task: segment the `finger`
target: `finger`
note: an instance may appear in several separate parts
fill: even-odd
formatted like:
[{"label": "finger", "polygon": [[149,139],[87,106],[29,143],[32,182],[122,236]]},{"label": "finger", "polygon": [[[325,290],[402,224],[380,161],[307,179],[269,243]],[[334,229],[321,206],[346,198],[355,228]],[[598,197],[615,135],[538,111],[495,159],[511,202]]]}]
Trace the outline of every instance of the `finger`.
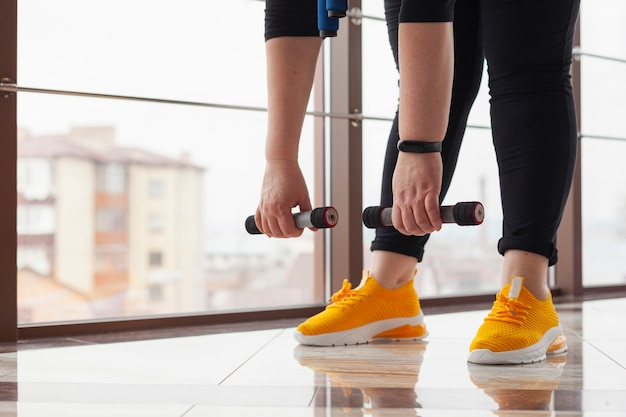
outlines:
[{"label": "finger", "polygon": [[402,220],[402,213],[398,205],[397,204],[393,204],[392,209],[392,221],[393,227],[401,233],[403,234],[407,234],[408,233],[406,229]]},{"label": "finger", "polygon": [[302,234],[303,230],[296,227],[295,222],[293,216],[291,212],[283,214],[277,218],[277,225],[279,228],[281,233],[279,237],[287,238],[290,237],[297,237]]},{"label": "finger", "polygon": [[433,228],[424,209],[424,206],[419,205],[411,209],[412,219],[415,225],[409,229],[411,235],[418,236],[423,236],[431,232]]},{"label": "finger", "polygon": [[392,222],[395,228],[401,233],[405,235],[412,235],[417,228],[413,214],[411,209],[406,207],[395,204],[392,209]]},{"label": "finger", "polygon": [[267,233],[265,233],[263,225],[263,218],[262,216],[259,208],[257,208],[257,209],[255,212],[255,218],[254,216],[255,223],[260,232],[267,235]]},{"label": "finger", "polygon": [[261,224],[257,223],[257,227],[266,235],[269,237],[281,237],[282,233],[278,225],[278,221],[276,220],[276,216],[271,214],[273,212],[264,209],[260,209]]},{"label": "finger", "polygon": [[438,195],[430,194],[426,196],[425,203],[425,209],[428,219],[429,224],[432,228],[431,232],[441,230],[442,224],[441,213],[439,204],[439,200]]},{"label": "finger", "polygon": [[405,227],[410,235],[414,235],[418,236],[423,234],[423,225],[422,227],[423,220],[423,216],[420,212],[419,205],[414,207],[407,207],[402,210],[403,220]]},{"label": "finger", "polygon": [[431,223],[423,205],[415,204],[416,205],[403,206],[397,205],[399,216],[397,223],[393,220],[393,209],[392,212],[392,220],[394,223],[394,227],[402,233],[406,235],[421,236],[428,234],[435,230],[434,226]]},{"label": "finger", "polygon": [[412,209],[413,218],[417,228],[411,230],[412,234],[418,236],[422,236],[429,233],[434,230],[433,226],[430,221],[429,217],[424,206],[422,202],[417,202]]},{"label": "finger", "polygon": [[270,222],[270,220],[268,216],[262,216],[262,220],[261,227],[263,233],[269,237],[274,237],[274,233],[272,232],[272,228]]}]

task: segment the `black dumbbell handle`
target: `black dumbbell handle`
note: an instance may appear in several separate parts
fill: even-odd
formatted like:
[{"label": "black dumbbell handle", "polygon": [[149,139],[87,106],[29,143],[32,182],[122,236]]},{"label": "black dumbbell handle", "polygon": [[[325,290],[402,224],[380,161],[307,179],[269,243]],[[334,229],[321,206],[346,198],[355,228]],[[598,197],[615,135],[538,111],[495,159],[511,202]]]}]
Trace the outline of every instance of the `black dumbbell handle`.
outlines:
[{"label": "black dumbbell handle", "polygon": [[[442,223],[455,223],[462,226],[475,225],[480,225],[484,219],[484,206],[479,202],[460,202],[452,206],[441,206],[440,208]],[[388,207],[375,206],[365,208],[363,215],[363,223],[368,228],[374,228],[391,227],[393,226],[391,218],[392,209]]]},{"label": "black dumbbell handle", "polygon": [[[321,207],[308,211],[293,214],[293,216],[296,227],[301,228],[307,228],[311,227],[316,228],[332,228],[338,223],[338,213],[336,209],[330,205],[326,207]],[[245,225],[246,231],[251,234],[262,234],[255,223],[254,214],[246,218]]]}]

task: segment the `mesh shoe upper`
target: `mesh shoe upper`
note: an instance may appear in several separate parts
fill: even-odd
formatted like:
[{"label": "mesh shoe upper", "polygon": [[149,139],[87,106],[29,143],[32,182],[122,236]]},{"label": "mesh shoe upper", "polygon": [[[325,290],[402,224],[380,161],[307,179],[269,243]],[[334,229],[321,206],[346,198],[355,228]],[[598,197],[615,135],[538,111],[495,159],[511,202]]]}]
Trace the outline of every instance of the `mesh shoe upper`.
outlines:
[{"label": "mesh shoe upper", "polygon": [[470,351],[481,349],[487,349],[493,352],[502,352],[523,349],[533,345],[541,339],[547,331],[559,325],[559,320],[550,295],[544,302],[537,299],[526,289],[522,286],[523,278],[515,277],[510,284],[506,285],[497,295],[491,311],[485,319],[470,346]]},{"label": "mesh shoe upper", "polygon": [[420,306],[418,298],[413,286],[413,279],[397,289],[391,290],[382,287],[374,278],[370,276],[368,271],[364,271],[361,284],[353,290],[349,281],[345,280],[342,289],[333,295],[330,303],[325,310],[310,318],[298,326],[297,330],[304,335],[316,335],[328,333],[340,332],[361,327],[370,323],[382,320],[400,318],[407,318],[417,316],[420,312]]}]

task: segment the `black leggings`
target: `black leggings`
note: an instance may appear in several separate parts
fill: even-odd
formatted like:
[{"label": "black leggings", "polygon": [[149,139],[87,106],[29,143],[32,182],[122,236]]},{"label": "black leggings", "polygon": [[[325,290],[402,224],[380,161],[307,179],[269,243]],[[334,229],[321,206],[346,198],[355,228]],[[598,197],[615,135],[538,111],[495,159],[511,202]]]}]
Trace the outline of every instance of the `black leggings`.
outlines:
[{"label": "black leggings", "polygon": [[[497,249],[503,255],[508,249],[519,249],[546,256],[551,266],[557,262],[556,235],[572,180],[577,148],[575,113],[569,70],[571,61],[573,36],[580,0],[459,0],[454,7],[455,71],[448,130],[444,139],[442,155],[444,170],[440,200],[444,198],[453,176],[469,112],[474,101],[480,84],[484,57],[488,66],[493,141],[498,163],[503,213],[503,233]],[[378,230],[370,249],[390,251],[412,256],[421,262],[428,237],[404,236],[392,228]],[[392,177],[397,159],[398,124],[397,113],[389,136],[383,172],[381,205],[392,206]],[[401,0],[385,0],[385,6],[390,43],[397,65],[398,25]]]}]

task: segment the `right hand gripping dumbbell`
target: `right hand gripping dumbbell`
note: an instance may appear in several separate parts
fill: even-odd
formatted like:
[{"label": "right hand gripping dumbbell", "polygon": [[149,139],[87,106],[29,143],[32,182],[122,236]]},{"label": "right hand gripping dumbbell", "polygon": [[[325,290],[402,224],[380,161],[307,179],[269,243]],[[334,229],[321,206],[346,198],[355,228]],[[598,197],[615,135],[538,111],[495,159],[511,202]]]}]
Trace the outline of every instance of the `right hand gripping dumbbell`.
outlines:
[{"label": "right hand gripping dumbbell", "polygon": [[[482,224],[484,217],[484,206],[479,202],[476,201],[472,202],[460,202],[452,206],[440,206],[442,223],[455,223],[462,226],[478,225]],[[366,208],[363,212],[363,223],[368,228],[373,228],[394,227],[391,219],[392,207],[372,206]]]}]

